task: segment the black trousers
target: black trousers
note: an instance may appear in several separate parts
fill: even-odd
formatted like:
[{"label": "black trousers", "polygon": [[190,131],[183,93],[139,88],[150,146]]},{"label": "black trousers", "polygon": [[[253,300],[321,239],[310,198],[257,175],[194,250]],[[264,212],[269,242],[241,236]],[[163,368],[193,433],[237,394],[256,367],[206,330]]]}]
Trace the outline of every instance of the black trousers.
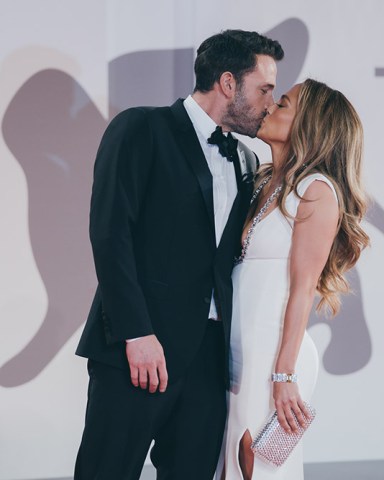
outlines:
[{"label": "black trousers", "polygon": [[88,365],[90,379],[88,393],[88,400],[84,432],[76,463],[74,480],[134,480],[139,479],[151,441],[156,440],[151,452],[151,460],[157,470],[157,480],[212,480],[215,470],[222,441],[226,415],[226,400],[224,378],[224,336],[221,322],[208,321],[206,333],[198,354],[183,376],[168,386],[166,392],[151,394],[133,386],[128,371],[112,367],[89,360]]}]

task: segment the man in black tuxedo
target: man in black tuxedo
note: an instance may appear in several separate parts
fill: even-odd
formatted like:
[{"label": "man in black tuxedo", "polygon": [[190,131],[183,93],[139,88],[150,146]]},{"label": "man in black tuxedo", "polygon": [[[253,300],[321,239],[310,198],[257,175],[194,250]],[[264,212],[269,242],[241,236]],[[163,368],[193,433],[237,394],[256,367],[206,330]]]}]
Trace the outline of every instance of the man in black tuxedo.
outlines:
[{"label": "man in black tuxedo", "polygon": [[228,351],[232,306],[231,272],[235,255],[239,252],[241,233],[251,194],[253,177],[258,165],[257,157],[244,145],[233,138],[230,131],[254,137],[267,109],[273,102],[272,92],[276,82],[276,63],[284,54],[280,44],[254,32],[228,30],[206,39],[199,48],[195,64],[196,86],[193,95],[168,107],[139,107],[126,110],[113,119],[101,141],[95,164],[90,220],[90,234],[99,285],[76,353],[88,358],[89,385],[85,427],[75,469],[75,480],[131,480],[139,478],[151,441],[156,441],[150,455],[159,479],[176,480],[212,480],[222,441],[226,412],[225,388],[228,383]]}]

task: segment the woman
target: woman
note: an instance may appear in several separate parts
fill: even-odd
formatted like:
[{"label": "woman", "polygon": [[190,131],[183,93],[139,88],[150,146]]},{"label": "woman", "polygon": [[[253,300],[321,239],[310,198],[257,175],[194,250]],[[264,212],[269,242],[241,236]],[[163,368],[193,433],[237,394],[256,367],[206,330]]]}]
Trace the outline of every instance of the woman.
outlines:
[{"label": "woman", "polygon": [[[264,165],[257,178],[254,194],[242,239],[243,250],[233,271],[234,305],[231,339],[231,390],[229,396],[229,414],[218,478],[256,480],[278,479],[299,480],[303,478],[302,453],[300,443],[281,467],[270,466],[254,456],[250,448],[251,440],[264,425],[272,411],[276,408],[280,425],[289,433],[297,430],[293,414],[303,426],[308,413],[303,401],[309,401],[315,385],[318,367],[318,359],[315,347],[305,329],[316,292],[321,296],[317,309],[327,308],[335,315],[340,306],[339,293],[349,291],[343,274],[356,263],[363,248],[368,245],[369,239],[359,225],[366,207],[360,179],[363,135],[360,121],[353,107],[342,94],[316,81],[309,79],[295,86],[269,109],[257,136],[271,146],[272,164]],[[271,373],[297,374],[297,382],[271,382]]]}]

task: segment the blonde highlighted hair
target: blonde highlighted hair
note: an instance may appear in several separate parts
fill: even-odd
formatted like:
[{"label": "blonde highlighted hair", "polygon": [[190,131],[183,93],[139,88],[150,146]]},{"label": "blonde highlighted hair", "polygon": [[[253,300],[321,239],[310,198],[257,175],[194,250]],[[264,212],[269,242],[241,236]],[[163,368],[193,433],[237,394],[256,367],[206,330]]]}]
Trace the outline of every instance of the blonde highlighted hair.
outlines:
[{"label": "blonde highlighted hair", "polygon": [[[285,216],[290,217],[285,207],[286,198],[292,190],[299,196],[297,189],[299,182],[311,173],[320,173],[330,179],[335,188],[339,202],[339,220],[337,233],[327,261],[318,281],[317,290],[321,298],[316,310],[328,308],[334,316],[340,309],[340,294],[349,292],[349,286],[344,274],[355,265],[360,256],[362,249],[369,245],[369,238],[360,225],[362,219],[366,211],[367,204],[361,181],[361,173],[363,146],[363,131],[360,119],[352,105],[342,93],[312,79],[307,79],[301,86],[298,99],[297,110],[292,126],[283,169],[282,191],[278,199],[278,207]],[[255,189],[272,172],[271,163],[261,167],[256,180]],[[254,205],[248,216],[248,220],[254,216],[257,205]]]}]

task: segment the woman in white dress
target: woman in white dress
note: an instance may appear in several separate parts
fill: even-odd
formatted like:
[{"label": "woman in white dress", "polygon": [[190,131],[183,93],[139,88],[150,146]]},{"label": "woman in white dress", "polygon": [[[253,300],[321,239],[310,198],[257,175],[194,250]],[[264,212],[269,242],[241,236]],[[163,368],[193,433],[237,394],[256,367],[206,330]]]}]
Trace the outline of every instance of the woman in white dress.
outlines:
[{"label": "woman in white dress", "polygon": [[[272,163],[262,167],[256,181],[254,194],[242,239],[243,249],[233,273],[233,314],[231,338],[231,384],[227,425],[217,479],[298,480],[303,479],[303,462],[300,442],[282,467],[274,467],[255,457],[250,448],[252,439],[264,425],[272,411],[276,409],[281,426],[288,432],[297,431],[294,415],[302,425],[308,413],[303,402],[310,401],[317,377],[318,359],[315,346],[305,329],[316,292],[321,296],[318,308],[328,307],[332,314],[338,313],[340,293],[349,290],[343,274],[355,264],[362,250],[370,241],[359,225],[365,211],[365,202],[360,179],[363,135],[360,121],[353,107],[343,95],[321,83],[308,79],[302,84],[296,85],[274,105],[270,108],[256,136],[271,146]],[[279,373],[297,375],[297,381],[271,382],[271,373]]]}]

